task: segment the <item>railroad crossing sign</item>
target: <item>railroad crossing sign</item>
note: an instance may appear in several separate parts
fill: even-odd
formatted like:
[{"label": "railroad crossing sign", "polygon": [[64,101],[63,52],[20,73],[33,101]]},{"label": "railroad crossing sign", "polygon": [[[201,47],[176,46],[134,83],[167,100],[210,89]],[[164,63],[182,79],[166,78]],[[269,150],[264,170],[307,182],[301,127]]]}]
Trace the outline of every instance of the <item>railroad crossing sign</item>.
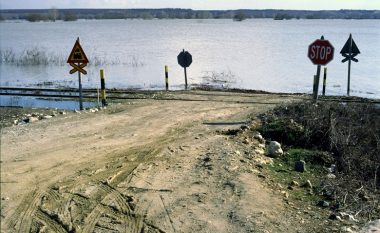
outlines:
[{"label": "railroad crossing sign", "polygon": [[83,69],[89,62],[86,55],[79,42],[79,37],[78,37],[71,52],[67,61],[67,63],[69,63],[72,68],[70,71],[70,75],[78,71],[79,92],[79,104],[80,110],[83,110],[83,99],[82,88],[81,77],[81,73],[86,74],[87,74],[87,71]]},{"label": "railroad crossing sign", "polygon": [[316,40],[311,44],[309,45],[308,52],[308,56],[312,63],[316,65],[325,65],[331,61],[332,59],[333,61],[334,53],[334,48],[328,40],[325,40],[321,38],[321,39]]},{"label": "railroad crossing sign", "polygon": [[342,60],[343,63],[347,61],[351,60],[355,62],[359,62],[357,61],[359,60],[354,57],[361,53],[360,52],[356,44],[352,38],[352,37],[351,33],[347,41],[340,52],[343,57],[345,57],[346,58]]},{"label": "railroad crossing sign", "polygon": [[348,61],[348,76],[347,93],[348,97],[350,94],[350,83],[351,65],[351,61],[358,62],[358,61],[359,60],[354,57],[361,53],[360,52],[352,37],[351,33],[347,41],[340,52],[344,58],[342,61],[343,63],[347,61]]},{"label": "railroad crossing sign", "polygon": [[71,67],[72,65],[73,69],[71,69],[69,73],[72,74],[78,71],[79,72],[80,72],[86,75],[87,73],[87,71],[82,68],[86,67],[87,64],[83,63],[79,65],[77,65],[74,63],[69,63]]},{"label": "railroad crossing sign", "polygon": [[74,69],[70,70],[70,74],[72,74],[78,71],[84,74],[87,74],[87,71],[83,69],[89,62],[87,57],[79,42],[79,37],[76,41],[72,50],[67,61],[73,68]]}]

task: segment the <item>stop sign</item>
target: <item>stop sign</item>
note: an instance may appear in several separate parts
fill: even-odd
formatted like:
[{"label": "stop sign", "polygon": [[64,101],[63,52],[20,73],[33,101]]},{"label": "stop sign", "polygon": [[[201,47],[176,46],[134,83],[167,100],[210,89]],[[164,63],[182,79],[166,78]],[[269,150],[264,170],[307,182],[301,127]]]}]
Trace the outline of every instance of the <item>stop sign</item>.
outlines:
[{"label": "stop sign", "polygon": [[326,40],[318,39],[308,46],[308,56],[311,61],[316,65],[325,65],[330,62],[333,58],[334,54],[334,48],[328,40]]}]

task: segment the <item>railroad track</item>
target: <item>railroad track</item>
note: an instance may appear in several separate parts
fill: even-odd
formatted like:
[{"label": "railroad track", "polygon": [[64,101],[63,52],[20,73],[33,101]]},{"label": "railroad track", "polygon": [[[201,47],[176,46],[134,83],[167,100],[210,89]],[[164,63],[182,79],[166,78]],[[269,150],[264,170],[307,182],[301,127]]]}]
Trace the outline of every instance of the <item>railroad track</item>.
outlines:
[{"label": "railroad track", "polygon": [[[200,90],[184,91],[180,90],[176,91],[148,90],[136,90],[114,89],[107,89],[107,99],[121,99],[119,100],[128,99],[147,99],[170,100],[193,101],[205,101],[228,102],[228,99],[220,99],[220,98],[227,97],[232,95],[237,96],[237,95],[245,99],[248,98],[253,98],[258,95],[269,95],[290,96],[294,96],[298,98],[307,100],[311,99],[311,95],[299,93],[271,93],[258,91],[242,90],[239,93],[239,90],[214,90],[208,91]],[[0,96],[24,96],[42,98],[63,98],[74,99],[79,98],[78,89],[72,88],[52,89],[54,88],[30,88],[8,87],[0,87]],[[380,104],[380,99],[371,99],[358,97],[336,96],[320,96],[318,101],[337,102],[371,103]],[[83,98],[90,99],[99,99],[99,90],[95,89],[83,89]],[[258,102],[245,100],[243,101],[235,101],[233,102],[252,103],[256,103]],[[190,96],[197,96],[197,98],[193,98]],[[199,98],[200,95],[206,98]],[[219,99],[214,98],[216,97],[220,97]]]}]

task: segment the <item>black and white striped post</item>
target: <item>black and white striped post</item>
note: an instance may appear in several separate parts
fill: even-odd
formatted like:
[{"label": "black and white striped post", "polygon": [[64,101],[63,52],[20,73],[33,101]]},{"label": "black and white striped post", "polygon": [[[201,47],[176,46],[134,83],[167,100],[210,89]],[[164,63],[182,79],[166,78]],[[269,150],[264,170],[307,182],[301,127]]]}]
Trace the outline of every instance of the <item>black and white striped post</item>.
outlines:
[{"label": "black and white striped post", "polygon": [[169,89],[169,85],[168,74],[168,66],[165,66],[165,79],[166,91],[170,90]]},{"label": "black and white striped post", "polygon": [[106,99],[106,92],[105,85],[104,70],[102,69],[100,69],[100,75],[101,87],[101,91],[102,105],[103,107],[108,105]]}]

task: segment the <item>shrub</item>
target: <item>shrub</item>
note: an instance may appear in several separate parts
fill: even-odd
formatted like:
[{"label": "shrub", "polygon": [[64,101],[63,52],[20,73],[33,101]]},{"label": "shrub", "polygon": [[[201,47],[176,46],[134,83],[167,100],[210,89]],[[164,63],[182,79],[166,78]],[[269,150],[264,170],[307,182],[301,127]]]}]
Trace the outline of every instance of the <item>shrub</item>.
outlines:
[{"label": "shrub", "polygon": [[364,183],[375,188],[380,186],[380,109],[378,105],[371,103],[348,103],[344,102],[336,103],[329,103],[325,102],[317,105],[309,102],[305,102],[277,108],[271,113],[262,116],[263,126],[260,131],[265,137],[279,141],[290,146],[301,146],[305,148],[313,148],[332,152],[334,154],[339,170],[352,181],[355,180],[360,183]]}]

